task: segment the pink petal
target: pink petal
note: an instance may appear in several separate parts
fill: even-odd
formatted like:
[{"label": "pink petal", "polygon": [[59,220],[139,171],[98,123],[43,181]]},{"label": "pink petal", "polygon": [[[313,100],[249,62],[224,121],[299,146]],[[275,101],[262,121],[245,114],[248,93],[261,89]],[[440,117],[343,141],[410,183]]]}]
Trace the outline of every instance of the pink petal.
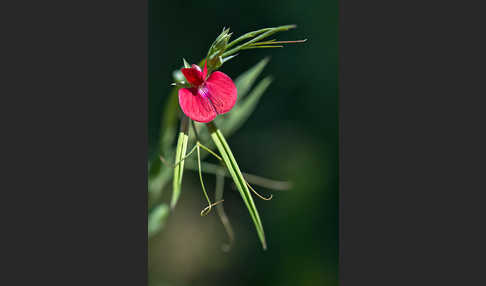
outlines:
[{"label": "pink petal", "polygon": [[198,72],[202,72],[201,68],[197,65],[196,64],[192,64],[191,66],[192,68],[197,70]]},{"label": "pink petal", "polygon": [[194,86],[198,86],[202,84],[204,80],[202,74],[201,70],[198,66],[194,65],[193,64],[191,68],[182,68],[181,71],[189,83]]},{"label": "pink petal", "polygon": [[211,101],[218,114],[222,114],[230,111],[236,102],[237,96],[237,90],[235,85],[229,76],[221,72],[217,71],[210,75],[205,84],[206,89],[207,88],[208,92],[207,96]]},{"label": "pink petal", "polygon": [[205,63],[202,76],[203,76],[203,79],[206,80],[207,76],[207,71],[208,73],[207,68],[207,60],[206,58]]},{"label": "pink petal", "polygon": [[178,93],[180,106],[185,115],[186,115],[193,120],[199,122],[203,122],[203,123],[212,121],[217,115],[216,111],[207,97],[204,97],[198,94],[197,88],[181,88]]}]

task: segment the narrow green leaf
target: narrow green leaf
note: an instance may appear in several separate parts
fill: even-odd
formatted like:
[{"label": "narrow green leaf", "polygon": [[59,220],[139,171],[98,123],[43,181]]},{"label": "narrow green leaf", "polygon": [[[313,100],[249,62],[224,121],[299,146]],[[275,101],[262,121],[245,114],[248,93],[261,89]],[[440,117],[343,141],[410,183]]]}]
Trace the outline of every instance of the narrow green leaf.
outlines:
[{"label": "narrow green leaf", "polygon": [[238,107],[234,109],[228,117],[224,119],[221,125],[221,129],[225,134],[229,134],[238,129],[244,124],[256,108],[261,97],[272,82],[272,78],[269,76],[261,80],[255,88],[251,92],[244,101],[240,103]]},{"label": "narrow green leaf", "polygon": [[222,64],[223,64],[228,61],[237,56],[239,54],[235,54],[230,56],[229,56],[223,59],[222,60]]},{"label": "narrow green leaf", "polygon": [[243,48],[253,43],[257,42],[278,32],[285,31],[296,27],[296,25],[284,25],[286,26],[281,26],[273,28],[270,28],[264,29],[250,33],[248,33],[228,44],[227,49],[236,43],[242,40],[242,38],[244,39],[252,37],[256,35],[251,33],[260,33],[260,31],[264,31],[264,33],[259,34],[259,35],[252,39],[239,46],[228,51],[222,54],[222,57],[226,57],[233,54],[237,52]]},{"label": "narrow green leaf", "polygon": [[187,116],[183,115],[181,122],[181,127],[178,138],[178,142],[177,142],[175,162],[180,162],[175,166],[173,176],[173,192],[171,202],[171,209],[174,209],[180,196],[182,181],[184,166],[184,160],[181,160],[185,157],[188,143],[189,124],[189,120]]},{"label": "narrow green leaf", "polygon": [[271,39],[273,40],[264,41],[251,44],[254,45],[258,45],[267,44],[271,44],[275,42],[277,40],[275,39]]},{"label": "narrow green leaf", "polygon": [[303,43],[307,41],[307,39],[300,40],[282,41],[276,41],[276,39],[272,39],[274,40],[259,42],[251,44],[253,45],[251,46],[256,45],[277,44],[282,44],[299,43]]},{"label": "narrow green leaf", "polygon": [[283,46],[279,46],[265,45],[257,45],[255,46],[251,46],[243,48],[241,49],[244,50],[252,49],[267,48],[283,48]]},{"label": "narrow green leaf", "polygon": [[238,103],[246,96],[248,92],[255,82],[258,77],[262,72],[265,67],[269,61],[269,57],[266,57],[258,62],[257,64],[248,70],[243,73],[235,79],[235,84],[237,89],[238,95]]},{"label": "narrow green leaf", "polygon": [[254,202],[245,180],[231,151],[223,135],[219,129],[215,126],[213,122],[207,123],[207,125],[212,139],[219,151],[222,156],[224,162],[227,167],[230,174],[244,202],[247,207],[255,226],[264,251],[267,248],[263,226]]},{"label": "narrow green leaf", "polygon": [[278,30],[275,32],[282,31],[283,31],[294,28],[297,26],[295,25],[287,25],[285,26],[276,27],[270,28],[266,28],[255,31],[250,32],[243,35],[228,44],[227,48],[229,48],[242,41],[256,36],[266,32]]},{"label": "narrow green leaf", "polygon": [[242,41],[256,36],[265,32],[272,30],[274,28],[265,28],[255,31],[249,32],[239,37],[228,44],[227,49],[228,49],[233,46]]},{"label": "narrow green leaf", "polygon": [[149,238],[153,237],[156,234],[163,228],[166,222],[169,212],[169,207],[165,204],[161,204],[151,211],[148,217],[148,232]]},{"label": "narrow green leaf", "polygon": [[189,63],[183,58],[183,62],[184,68],[190,68],[191,67]]}]

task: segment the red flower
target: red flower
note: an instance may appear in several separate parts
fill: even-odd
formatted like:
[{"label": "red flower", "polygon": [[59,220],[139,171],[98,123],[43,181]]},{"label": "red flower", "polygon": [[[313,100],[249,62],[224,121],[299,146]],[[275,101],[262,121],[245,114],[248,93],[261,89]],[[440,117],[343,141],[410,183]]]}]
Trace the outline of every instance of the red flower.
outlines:
[{"label": "red flower", "polygon": [[191,88],[181,88],[178,93],[180,107],[186,116],[197,122],[210,122],[219,114],[225,113],[231,110],[235,103],[237,98],[237,89],[230,77],[223,73],[218,71],[214,72],[207,78],[207,62],[204,67],[204,71],[201,71],[200,67],[193,64],[191,68],[182,68],[181,70],[187,81],[191,84]]}]

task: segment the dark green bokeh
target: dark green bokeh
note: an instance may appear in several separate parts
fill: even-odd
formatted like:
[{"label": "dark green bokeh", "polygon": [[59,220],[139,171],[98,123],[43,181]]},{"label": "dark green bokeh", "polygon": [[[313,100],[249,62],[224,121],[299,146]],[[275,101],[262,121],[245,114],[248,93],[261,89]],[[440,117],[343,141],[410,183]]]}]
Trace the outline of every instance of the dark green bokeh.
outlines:
[{"label": "dark green bokeh", "polygon": [[[277,34],[275,38],[282,40],[309,39],[305,44],[288,45],[282,49],[266,49],[245,51],[222,67],[222,71],[234,78],[269,54],[272,58],[262,75],[274,75],[274,80],[251,117],[239,131],[228,140],[242,170],[271,178],[291,180],[296,186],[289,192],[272,192],[276,196],[271,202],[256,201],[267,236],[269,251],[262,251],[251,221],[240,198],[226,180],[225,207],[237,234],[234,252],[222,253],[218,247],[227,239],[214,213],[205,218],[197,217],[205,203],[196,179],[189,171],[185,176],[182,195],[178,207],[163,232],[149,243],[149,281],[154,285],[290,285],[337,285],[338,273],[338,9],[338,0],[320,1],[223,1],[149,1],[149,152],[153,153],[158,139],[162,110],[170,88],[172,71],[181,66],[183,57],[193,64],[204,57],[209,46],[224,27],[230,27],[234,38],[246,32],[262,28],[297,23],[297,29]],[[176,238],[198,248],[210,248],[211,254],[182,245],[180,250],[172,244],[171,237],[181,234]],[[212,178],[208,178],[208,188],[214,186]]]}]

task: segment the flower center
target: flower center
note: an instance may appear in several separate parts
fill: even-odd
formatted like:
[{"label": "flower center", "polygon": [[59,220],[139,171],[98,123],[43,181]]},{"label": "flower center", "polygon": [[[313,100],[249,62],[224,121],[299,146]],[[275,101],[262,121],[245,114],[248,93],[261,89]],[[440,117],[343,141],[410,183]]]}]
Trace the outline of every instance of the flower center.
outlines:
[{"label": "flower center", "polygon": [[205,98],[207,98],[209,95],[209,91],[205,85],[201,85],[198,89],[198,94],[199,94]]}]

